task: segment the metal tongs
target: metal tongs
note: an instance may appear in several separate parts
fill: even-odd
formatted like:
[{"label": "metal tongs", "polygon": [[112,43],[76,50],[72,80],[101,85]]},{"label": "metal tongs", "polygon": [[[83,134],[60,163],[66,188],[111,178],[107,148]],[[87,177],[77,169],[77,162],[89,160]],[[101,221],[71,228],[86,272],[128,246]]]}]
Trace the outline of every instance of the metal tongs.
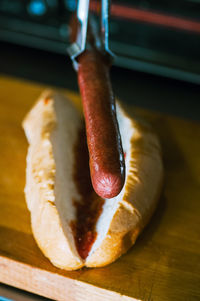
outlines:
[{"label": "metal tongs", "polygon": [[77,7],[77,15],[78,27],[76,37],[76,41],[71,44],[67,49],[67,51],[71,58],[75,69],[77,70],[77,63],[78,63],[77,59],[86,49],[91,47],[90,43],[91,39],[91,35],[94,41],[95,45],[92,45],[97,49],[103,54],[113,59],[113,54],[109,48],[109,27],[110,5],[110,0],[101,0],[101,13],[100,28],[99,32],[97,28],[97,24],[93,18],[89,17],[89,6],[90,0],[79,0]]}]

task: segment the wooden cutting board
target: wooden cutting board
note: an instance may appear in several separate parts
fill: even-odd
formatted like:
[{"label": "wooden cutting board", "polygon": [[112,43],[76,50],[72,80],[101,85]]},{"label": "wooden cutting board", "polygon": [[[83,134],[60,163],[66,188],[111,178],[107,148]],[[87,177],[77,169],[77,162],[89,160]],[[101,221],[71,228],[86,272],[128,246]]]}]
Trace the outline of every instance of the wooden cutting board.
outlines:
[{"label": "wooden cutting board", "polygon": [[[27,149],[27,143],[21,125],[21,121],[36,99],[45,87],[40,85],[5,77],[0,77],[0,233],[0,281],[7,284],[57,300],[98,300],[152,300],[157,301],[178,300],[200,300],[200,124],[141,110],[135,109],[130,107],[129,110],[138,112],[152,123],[162,142],[165,170],[165,179],[164,190],[157,209],[151,221],[138,239],[135,245],[129,252],[114,263],[104,268],[90,269],[85,268],[79,271],[67,272],[54,267],[42,254],[36,244],[31,233],[29,212],[26,207],[23,191],[25,179],[25,160]],[[80,101],[77,95],[64,91],[69,94],[80,107]]]}]

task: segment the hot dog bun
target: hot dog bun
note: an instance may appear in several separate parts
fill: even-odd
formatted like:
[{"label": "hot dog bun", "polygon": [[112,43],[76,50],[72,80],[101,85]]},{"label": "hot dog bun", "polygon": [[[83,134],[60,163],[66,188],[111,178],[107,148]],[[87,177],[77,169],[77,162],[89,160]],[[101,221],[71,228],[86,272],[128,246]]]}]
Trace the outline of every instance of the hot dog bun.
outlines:
[{"label": "hot dog bun", "polygon": [[[29,144],[27,159],[26,181],[25,194],[28,208],[31,214],[31,221],[33,233],[37,243],[44,254],[57,267],[68,270],[75,270],[84,266],[91,267],[101,267],[113,262],[133,245],[137,237],[150,218],[156,206],[161,191],[163,176],[163,169],[159,141],[148,125],[137,119],[131,119],[117,103],[117,115],[123,148],[125,154],[126,174],[125,185],[118,196],[111,199],[99,200],[92,190],[86,193],[85,202],[87,202],[87,196],[92,194],[94,200],[90,204],[93,208],[91,212],[100,208],[96,218],[96,224],[93,228],[94,236],[88,252],[84,254],[77,250],[78,242],[72,225],[80,222],[77,218],[77,203],[81,202],[82,196],[77,182],[85,179],[74,177],[75,173],[81,176],[81,165],[77,166],[77,158],[75,154],[75,146],[80,136],[80,130],[83,126],[82,117],[70,100],[52,91],[45,91],[23,121],[23,125]],[[81,158],[82,154],[81,147],[77,155]],[[85,182],[84,187],[90,184]],[[97,207],[93,206],[98,202]],[[78,240],[83,239],[78,236]]]}]

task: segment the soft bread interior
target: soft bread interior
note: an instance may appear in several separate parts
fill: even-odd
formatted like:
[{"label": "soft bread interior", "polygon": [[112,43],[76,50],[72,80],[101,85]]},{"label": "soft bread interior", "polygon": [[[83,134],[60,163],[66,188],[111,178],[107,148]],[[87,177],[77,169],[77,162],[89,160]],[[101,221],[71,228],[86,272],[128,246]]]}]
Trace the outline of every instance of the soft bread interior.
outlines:
[{"label": "soft bread interior", "polygon": [[75,107],[67,100],[59,95],[59,97],[54,97],[54,107],[56,118],[56,127],[54,131],[52,131],[50,139],[53,147],[53,154],[56,165],[55,188],[55,204],[58,211],[62,226],[65,235],[68,239],[70,246],[74,254],[79,257],[78,253],[75,246],[74,239],[72,231],[70,224],[71,221],[76,219],[76,211],[74,207],[73,200],[79,200],[80,196],[77,190],[76,185],[73,179],[74,159],[74,146],[76,142],[78,137],[78,133],[81,126],[81,118],[80,114],[76,111]]}]

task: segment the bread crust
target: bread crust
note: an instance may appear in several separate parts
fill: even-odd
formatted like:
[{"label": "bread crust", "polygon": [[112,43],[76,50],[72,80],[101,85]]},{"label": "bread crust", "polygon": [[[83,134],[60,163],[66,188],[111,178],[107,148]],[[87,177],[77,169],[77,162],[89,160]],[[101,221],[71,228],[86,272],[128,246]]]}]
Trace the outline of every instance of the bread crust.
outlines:
[{"label": "bread crust", "polygon": [[[114,261],[128,250],[135,242],[138,236],[151,217],[155,209],[160,196],[163,182],[163,167],[161,155],[161,150],[158,138],[153,132],[150,126],[142,121],[136,119],[131,121],[135,131],[131,138],[131,150],[130,167],[127,176],[123,193],[122,198],[110,224],[109,230],[100,247],[87,259],[86,264],[89,267],[102,267]],[[129,118],[124,111],[122,111],[126,118]]]},{"label": "bread crust", "polygon": [[[56,112],[55,103],[61,105],[64,112],[68,111],[74,121],[74,129],[79,128],[75,123],[81,118],[70,101],[65,99],[56,93],[50,90],[43,93],[33,108],[28,114],[24,120],[23,125],[29,144],[27,159],[26,182],[25,193],[27,204],[31,214],[31,222],[33,234],[39,247],[55,266],[68,270],[73,270],[81,268],[84,264],[82,260],[77,253],[70,227],[62,224],[61,217],[56,199],[59,195],[56,191],[56,163],[55,154],[53,148],[53,133],[57,132],[58,122]],[[73,145],[71,145],[71,152],[73,152]]]},{"label": "bread crust", "polygon": [[[130,130],[134,129],[130,141],[130,155],[125,184],[117,202],[116,209],[111,218],[108,229],[98,247],[91,252],[85,261],[80,257],[76,249],[73,235],[69,226],[64,220],[63,211],[56,199],[59,197],[58,188],[56,192],[57,165],[58,159],[55,150],[55,144],[57,140],[51,138],[58,134],[57,127],[59,123],[59,115],[56,109],[57,102],[64,113],[70,112],[71,120],[63,120],[67,127],[70,121],[73,123],[74,132],[78,132],[81,118],[77,110],[70,101],[65,99],[53,91],[46,91],[41,96],[36,104],[26,117],[23,124],[29,144],[27,159],[26,184],[25,191],[27,205],[31,213],[31,219],[33,234],[41,250],[50,260],[56,266],[68,270],[73,270],[78,269],[84,266],[91,267],[99,267],[104,266],[114,261],[131,247],[134,243],[137,237],[150,218],[155,208],[160,195],[163,179],[163,169],[160,145],[156,135],[155,135],[150,127],[143,122],[136,119],[131,119],[118,104],[118,110],[121,119],[129,121]],[[68,143],[72,152],[73,150],[73,143],[70,139]]]}]

